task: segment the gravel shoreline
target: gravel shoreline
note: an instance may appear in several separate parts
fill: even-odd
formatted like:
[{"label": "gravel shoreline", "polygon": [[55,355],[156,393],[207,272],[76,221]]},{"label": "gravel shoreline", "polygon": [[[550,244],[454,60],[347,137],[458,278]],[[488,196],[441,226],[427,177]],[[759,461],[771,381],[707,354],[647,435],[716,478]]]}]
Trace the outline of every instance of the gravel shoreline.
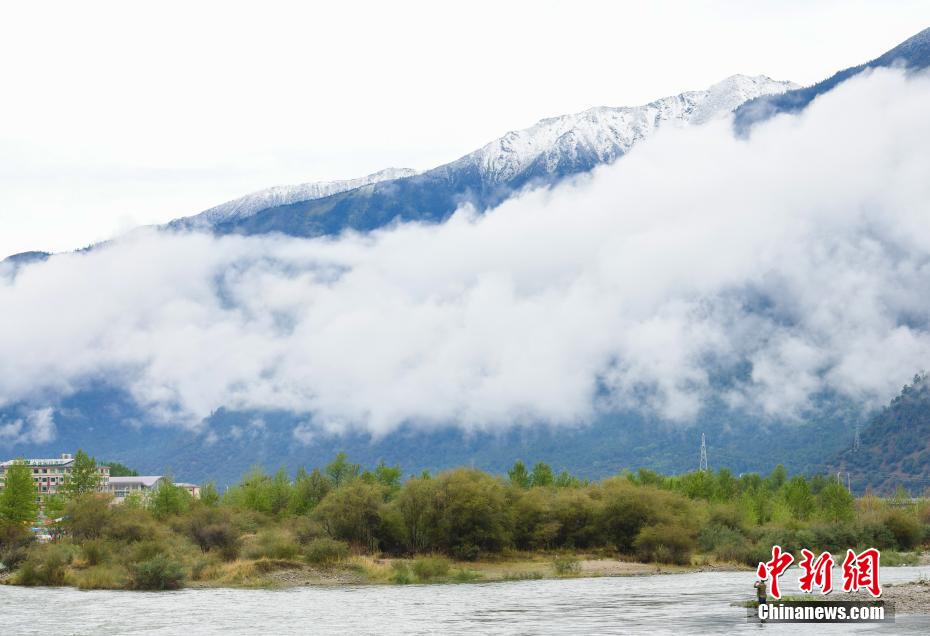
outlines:
[{"label": "gravel shoreline", "polygon": [[[896,584],[887,584],[882,587],[881,600],[893,603],[896,615],[930,615],[930,581],[926,580]],[[829,601],[851,601],[874,600],[866,591],[851,593],[829,594]]]}]

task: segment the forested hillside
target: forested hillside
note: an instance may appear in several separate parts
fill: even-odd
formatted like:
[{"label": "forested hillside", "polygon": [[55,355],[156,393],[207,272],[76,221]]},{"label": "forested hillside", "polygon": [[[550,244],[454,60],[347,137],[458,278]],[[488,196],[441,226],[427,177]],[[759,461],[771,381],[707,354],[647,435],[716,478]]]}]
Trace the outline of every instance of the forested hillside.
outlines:
[{"label": "forested hillside", "polygon": [[916,376],[888,406],[874,416],[867,427],[861,431],[859,449],[851,448],[840,453],[835,462],[836,469],[844,473],[848,472],[853,490],[861,491],[868,487],[880,492],[888,492],[902,486],[915,496],[922,494],[930,485],[930,379],[924,374]]}]

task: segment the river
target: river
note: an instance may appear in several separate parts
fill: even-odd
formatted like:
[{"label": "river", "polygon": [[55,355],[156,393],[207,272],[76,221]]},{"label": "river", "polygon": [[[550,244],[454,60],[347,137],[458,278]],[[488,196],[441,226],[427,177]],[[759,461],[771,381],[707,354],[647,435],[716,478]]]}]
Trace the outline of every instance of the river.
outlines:
[{"label": "river", "polygon": [[[449,585],[312,587],[275,590],[197,589],[156,593],[113,591],[80,591],[69,588],[36,588],[0,587],[0,635],[53,634],[235,635],[242,634],[616,634],[756,634],[851,633],[850,625],[766,625],[747,623],[743,608],[730,606],[733,601],[752,599],[753,572],[706,572],[689,574]],[[930,616],[900,616],[894,624],[857,625],[858,632],[930,634]],[[882,568],[882,584],[913,580],[930,574],[930,568],[924,567]],[[796,575],[782,578],[783,593],[797,592]]]}]

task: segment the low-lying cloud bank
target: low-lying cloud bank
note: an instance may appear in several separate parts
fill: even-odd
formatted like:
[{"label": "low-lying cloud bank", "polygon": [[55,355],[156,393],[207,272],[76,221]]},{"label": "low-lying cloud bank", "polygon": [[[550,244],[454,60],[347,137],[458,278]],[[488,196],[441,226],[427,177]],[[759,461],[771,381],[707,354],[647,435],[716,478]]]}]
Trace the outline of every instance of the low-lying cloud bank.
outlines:
[{"label": "low-lying cloud bank", "polygon": [[[128,389],[139,403],[163,420],[194,426],[215,409],[285,409],[308,414],[300,435],[358,427],[380,435],[405,424],[493,428],[522,422],[578,423],[604,410],[636,407],[670,420],[691,421],[711,394],[767,415],[791,418],[817,393],[829,389],[868,405],[881,404],[930,359],[930,84],[930,79],[881,70],[843,85],[798,116],[780,117],[756,128],[749,139],[736,139],[725,122],[661,133],[623,159],[571,185],[525,194],[480,217],[463,208],[444,226],[398,226],[375,234],[327,240],[144,233],[89,253],[60,256],[0,277],[0,405],[27,404],[36,410],[90,382],[104,380]],[[49,411],[37,421],[0,429],[0,438],[54,432]]]}]

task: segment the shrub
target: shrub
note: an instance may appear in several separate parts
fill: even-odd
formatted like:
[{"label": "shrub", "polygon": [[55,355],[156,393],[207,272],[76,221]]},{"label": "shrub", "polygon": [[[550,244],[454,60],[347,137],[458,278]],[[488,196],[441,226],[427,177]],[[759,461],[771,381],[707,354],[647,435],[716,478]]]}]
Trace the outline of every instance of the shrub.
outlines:
[{"label": "shrub", "polygon": [[158,556],[164,556],[167,552],[162,544],[153,540],[135,543],[126,555],[126,562],[131,563],[135,563],[150,560]]},{"label": "shrub", "polygon": [[246,558],[257,559],[261,558],[276,559],[294,559],[299,553],[299,547],[290,535],[286,531],[275,529],[267,529],[260,532],[252,538],[245,549]]},{"label": "shrub", "polygon": [[381,524],[381,512],[384,490],[380,485],[366,483],[360,480],[355,480],[328,493],[314,510],[314,516],[331,537],[347,541],[373,549],[377,544],[377,531]]},{"label": "shrub", "polygon": [[883,520],[883,523],[893,536],[898,549],[907,550],[914,548],[921,543],[923,533],[919,522],[915,517],[900,510],[893,510],[886,514]]},{"label": "shrub", "polygon": [[88,566],[98,566],[106,561],[109,553],[107,545],[102,540],[88,540],[81,546],[83,558]]},{"label": "shrub", "polygon": [[182,588],[185,578],[182,565],[163,554],[159,554],[149,559],[135,564],[130,569],[130,588],[138,590],[172,590]]},{"label": "shrub", "polygon": [[180,528],[189,535],[204,553],[214,549],[219,551],[224,560],[233,560],[238,556],[239,548],[240,532],[231,521],[227,511],[217,509],[204,506],[201,506],[191,513],[190,517],[180,524]]},{"label": "shrub", "polygon": [[578,559],[570,556],[558,556],[553,560],[552,565],[556,575],[563,576],[575,575],[581,572],[581,564]]},{"label": "shrub", "polygon": [[115,506],[110,515],[105,521],[106,525],[102,532],[106,537],[120,541],[135,542],[150,540],[154,538],[157,533],[158,526],[149,513],[143,509],[123,506]]},{"label": "shrub", "polygon": [[315,539],[321,538],[325,532],[322,526],[316,521],[306,517],[298,517],[291,520],[290,527],[297,541],[302,545],[306,545]]},{"label": "shrub", "polygon": [[450,564],[449,560],[441,556],[431,556],[418,558],[413,562],[412,571],[421,582],[448,575]]},{"label": "shrub", "polygon": [[344,542],[326,538],[318,538],[309,542],[305,549],[305,557],[308,562],[317,565],[329,565],[346,559],[349,555],[349,546]]},{"label": "shrub", "polygon": [[478,470],[461,468],[444,473],[435,479],[436,484],[434,495],[441,505],[435,507],[435,522],[429,532],[432,538],[431,545],[459,558],[475,558],[482,552],[499,552],[511,543],[512,525],[506,490],[500,480]]},{"label": "shrub", "polygon": [[73,538],[77,540],[94,539],[101,537],[110,528],[114,510],[110,505],[109,497],[100,496],[95,493],[89,493],[77,497],[69,501],[65,509],[65,520],[63,524],[66,530],[70,532]]},{"label": "shrub", "polygon": [[47,545],[33,551],[30,555],[22,564],[14,580],[18,584],[26,586],[60,586],[65,584],[67,566],[72,562],[72,552],[64,546]]},{"label": "shrub", "polygon": [[689,531],[685,528],[679,526],[663,524],[645,526],[639,533],[634,541],[634,548],[638,557],[642,560],[677,564],[682,565],[690,563],[691,554],[694,548],[694,541]]},{"label": "shrub", "polygon": [[408,584],[413,582],[413,579],[407,564],[401,561],[393,561],[391,565],[392,574],[390,579],[393,583],[402,584]]},{"label": "shrub", "polygon": [[0,572],[4,568],[13,570],[29,556],[29,546],[35,543],[35,537],[26,527],[19,523],[11,523],[0,521],[0,565]]},{"label": "shrub", "polygon": [[859,526],[856,544],[885,550],[894,548],[896,544],[896,540],[895,536],[885,524],[877,520],[871,520],[865,522]]},{"label": "shrub", "polygon": [[712,507],[707,524],[710,526],[721,526],[739,532],[744,531],[745,524],[743,514],[737,506],[730,504],[719,504]]},{"label": "shrub", "polygon": [[816,546],[821,550],[829,551],[834,553],[841,552],[845,553],[846,549],[855,546],[859,543],[859,537],[855,527],[845,523],[834,523],[836,524],[814,526],[812,529],[814,539],[809,545]]}]

